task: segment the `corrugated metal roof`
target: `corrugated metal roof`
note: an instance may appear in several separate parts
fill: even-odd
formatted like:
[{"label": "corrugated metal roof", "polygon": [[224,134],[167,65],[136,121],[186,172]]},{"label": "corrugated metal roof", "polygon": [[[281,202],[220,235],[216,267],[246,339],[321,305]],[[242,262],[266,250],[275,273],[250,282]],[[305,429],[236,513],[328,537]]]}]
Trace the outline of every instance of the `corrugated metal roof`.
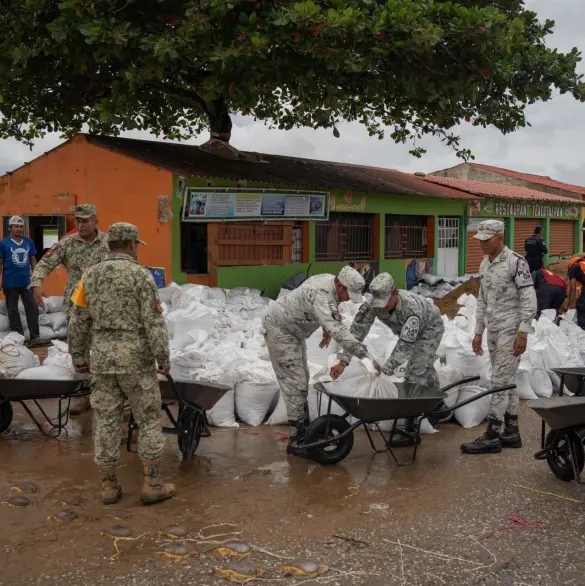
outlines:
[{"label": "corrugated metal roof", "polygon": [[493,166],[476,163],[471,163],[471,166],[476,168],[481,169],[516,179],[522,180],[554,188],[579,194],[585,195],[585,187],[570,184],[558,181],[546,176],[518,172]]},{"label": "corrugated metal roof", "polygon": [[451,199],[472,199],[468,194],[442,185],[432,184],[416,176],[389,169],[276,155],[262,154],[262,163],[227,160],[205,152],[193,145],[91,135],[83,135],[90,143],[173,172],[179,175],[254,181],[271,184],[278,184],[324,190],[340,189],[359,192],[390,193]]},{"label": "corrugated metal roof", "polygon": [[483,182],[447,177],[440,177],[428,175],[424,177],[426,181],[451,187],[472,194],[479,196],[506,199],[538,201],[574,205],[579,205],[585,202],[568,197],[539,191],[518,186],[504,184]]}]

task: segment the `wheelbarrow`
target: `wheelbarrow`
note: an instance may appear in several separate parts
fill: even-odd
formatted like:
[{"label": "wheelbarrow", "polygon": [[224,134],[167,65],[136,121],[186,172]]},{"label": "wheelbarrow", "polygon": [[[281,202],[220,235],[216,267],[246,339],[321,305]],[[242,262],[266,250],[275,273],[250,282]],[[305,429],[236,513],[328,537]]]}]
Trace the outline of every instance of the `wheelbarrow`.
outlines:
[{"label": "wheelbarrow", "polygon": [[[90,394],[90,375],[77,374],[74,380],[37,380],[15,379],[0,379],[0,433],[4,432],[10,427],[13,417],[12,403],[19,403],[39,430],[45,437],[54,438],[59,436],[68,423],[69,417],[69,410],[71,399],[82,397]],[[47,399],[58,399],[58,410],[56,418],[52,418],[43,408],[39,401]],[[39,416],[35,415],[29,406],[28,402],[32,402],[37,408],[40,414]],[[43,427],[43,423],[48,424],[48,432]]]},{"label": "wheelbarrow", "polygon": [[550,469],[557,478],[564,481],[570,481],[574,480],[581,484],[581,475],[585,462],[585,451],[583,445],[585,438],[585,397],[571,397],[562,396],[528,401],[528,406],[538,414],[550,429],[543,443],[542,449],[533,456],[538,460],[546,460]]},{"label": "wheelbarrow", "polygon": [[[160,380],[160,386],[162,402],[161,409],[166,415],[171,425],[163,427],[163,433],[177,436],[178,445],[184,460],[192,458],[202,438],[210,437],[211,433],[208,426],[206,411],[211,409],[230,389],[228,386],[201,381],[175,381],[169,374],[165,380]],[[132,447],[132,438],[134,430],[138,428],[132,412],[128,424],[127,449],[130,453],[135,451]],[[178,403],[178,412],[176,418],[169,407],[174,403]]]},{"label": "wheelbarrow", "polygon": [[[386,399],[355,397],[336,394],[329,388],[335,383],[315,383],[314,388],[328,399],[327,413],[315,419],[307,428],[303,445],[311,459],[323,465],[333,465],[339,463],[349,455],[354,445],[354,432],[359,426],[364,428],[371,446],[376,453],[390,452],[397,465],[401,466],[392,448],[392,444],[396,430],[396,422],[400,419],[412,419],[416,421],[415,428],[412,434],[400,429],[401,434],[412,435],[414,445],[412,462],[416,461],[422,419],[431,415],[437,419],[441,419],[455,410],[488,395],[513,389],[515,384],[487,390],[448,408],[443,405],[448,390],[464,384],[477,381],[481,377],[473,377],[458,381],[438,390],[421,385],[406,383],[396,383],[398,398]],[[382,438],[384,447],[378,449],[372,437],[370,425],[374,427]],[[387,437],[379,427],[379,421],[393,421],[394,423]],[[345,411],[341,416],[330,413],[333,401]],[[350,416],[358,420],[352,424],[347,420]]]}]

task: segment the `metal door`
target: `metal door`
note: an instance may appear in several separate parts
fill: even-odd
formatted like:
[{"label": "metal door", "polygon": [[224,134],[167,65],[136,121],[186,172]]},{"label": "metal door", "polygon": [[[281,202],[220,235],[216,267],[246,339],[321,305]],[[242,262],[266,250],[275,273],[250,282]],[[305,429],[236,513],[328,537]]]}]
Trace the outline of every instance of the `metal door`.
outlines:
[{"label": "metal door", "polygon": [[447,277],[454,277],[458,275],[459,269],[459,217],[439,217],[438,222],[438,238],[437,261],[437,275]]}]

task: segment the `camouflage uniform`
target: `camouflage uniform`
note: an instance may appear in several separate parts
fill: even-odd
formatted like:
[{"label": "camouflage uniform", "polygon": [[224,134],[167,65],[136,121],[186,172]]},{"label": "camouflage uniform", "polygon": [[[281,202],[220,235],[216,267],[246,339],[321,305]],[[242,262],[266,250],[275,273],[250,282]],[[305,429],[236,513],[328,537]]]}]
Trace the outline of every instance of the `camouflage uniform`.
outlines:
[{"label": "camouflage uniform", "polygon": [[[85,242],[78,234],[67,236],[55,244],[43,257],[35,267],[31,279],[30,288],[41,287],[45,279],[60,265],[64,266],[68,273],[68,278],[64,294],[64,309],[67,313],[69,320],[71,306],[70,299],[74,289],[84,272],[89,268],[105,259],[109,253],[107,234],[98,231],[94,240],[90,243]],[[75,214],[77,218],[89,218],[96,216],[96,208],[91,204],[76,205]]]},{"label": "camouflage uniform", "polygon": [[[395,288],[394,281],[388,273],[382,273],[373,279],[370,285],[371,301],[362,305],[352,324],[349,332],[362,342],[368,334],[376,318],[386,325],[399,339],[390,357],[381,369],[385,374],[392,375],[397,367],[407,362],[405,381],[438,389],[440,385],[438,375],[434,367],[437,352],[444,330],[444,325],[438,308],[430,301],[420,296],[399,290],[396,307],[391,310],[385,309]],[[349,363],[349,358],[346,353],[341,353],[339,359]]]},{"label": "camouflage uniform", "polygon": [[[308,420],[307,400],[309,375],[305,340],[321,327],[351,355],[361,358],[368,356],[366,348],[352,336],[343,324],[338,308],[339,301],[335,287],[335,275],[325,274],[309,277],[301,286],[271,305],[264,319],[265,339],[271,360],[287,409],[289,422],[294,423]],[[349,267],[344,267],[338,276],[339,282],[348,288],[348,293],[355,299],[361,301],[361,290],[365,284],[358,272]]]},{"label": "camouflage uniform", "polygon": [[[519,333],[529,334],[533,332],[532,323],[537,313],[537,301],[532,278],[527,261],[504,245],[501,252],[492,261],[486,256],[480,266],[481,282],[476,313],[476,325],[475,334],[479,336],[487,329],[488,350],[492,367],[491,387],[495,388],[515,383],[520,357],[513,355],[516,338]],[[488,431],[474,442],[462,445],[462,450],[467,453],[498,453],[502,447],[522,447],[518,425],[518,415],[519,399],[518,391],[515,387],[513,390],[500,392],[491,396],[491,403],[488,418]],[[496,220],[488,220],[480,223],[475,237],[481,240],[487,240],[504,233],[504,224]],[[500,434],[502,422],[505,423],[504,433]]]},{"label": "camouflage uniform", "polygon": [[[86,271],[73,300],[79,307],[74,310],[70,323],[69,346],[75,365],[80,365],[89,360],[91,347],[91,368],[93,375],[91,401],[97,417],[97,427],[95,436],[96,462],[99,466],[115,465],[119,456],[119,431],[122,420],[124,399],[128,398],[140,430],[138,448],[140,460],[156,460],[162,455],[163,439],[160,424],[161,399],[156,369],[157,361],[160,368],[170,368],[168,335],[158,298],[158,290],[150,273],[127,254],[111,254],[108,259]],[[82,289],[85,299],[78,297]]]}]

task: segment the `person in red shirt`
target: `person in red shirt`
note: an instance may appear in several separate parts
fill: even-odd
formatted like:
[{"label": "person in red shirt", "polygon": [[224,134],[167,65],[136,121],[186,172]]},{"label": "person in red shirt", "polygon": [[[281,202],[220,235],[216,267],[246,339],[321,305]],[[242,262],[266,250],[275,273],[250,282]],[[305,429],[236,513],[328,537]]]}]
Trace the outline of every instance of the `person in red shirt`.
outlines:
[{"label": "person in red shirt", "polygon": [[538,308],[537,319],[543,310],[552,309],[556,310],[556,319],[563,303],[567,296],[567,283],[561,276],[546,269],[540,269],[531,273],[537,295]]}]

